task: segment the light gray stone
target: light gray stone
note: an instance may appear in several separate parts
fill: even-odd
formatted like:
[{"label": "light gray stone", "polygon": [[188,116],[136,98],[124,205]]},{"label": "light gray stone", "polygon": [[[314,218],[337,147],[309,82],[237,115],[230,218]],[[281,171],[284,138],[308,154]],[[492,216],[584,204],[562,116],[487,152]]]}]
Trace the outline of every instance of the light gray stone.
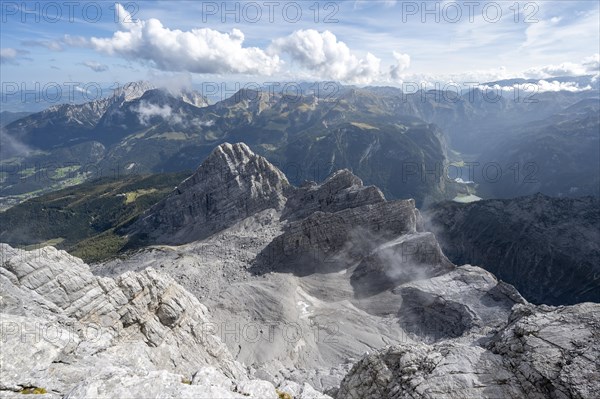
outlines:
[{"label": "light gray stone", "polygon": [[600,304],[585,303],[566,308],[537,308],[531,305],[517,305],[511,316],[511,321],[490,340],[481,340],[481,335],[472,335],[470,339],[441,341],[435,344],[397,345],[385,348],[360,360],[344,379],[337,394],[337,399],[404,398],[486,398],[523,397],[536,399],[549,398],[594,398],[600,388],[600,349],[598,337],[600,333]]}]

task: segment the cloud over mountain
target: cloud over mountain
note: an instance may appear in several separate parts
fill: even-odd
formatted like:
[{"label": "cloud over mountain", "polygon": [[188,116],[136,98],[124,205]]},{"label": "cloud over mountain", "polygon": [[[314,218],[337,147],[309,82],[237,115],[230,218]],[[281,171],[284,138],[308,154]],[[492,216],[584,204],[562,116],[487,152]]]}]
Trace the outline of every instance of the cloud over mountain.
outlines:
[{"label": "cloud over mountain", "polygon": [[548,65],[540,67],[534,67],[524,71],[524,76],[530,78],[538,78],[543,79],[552,77],[567,76],[598,75],[600,66],[600,55],[598,53],[586,58],[577,63],[573,62],[566,62],[555,65]]},{"label": "cloud over mountain", "polygon": [[401,77],[400,73],[410,66],[410,57],[408,54],[404,54],[393,51],[393,55],[395,60],[396,60],[396,64],[390,67],[390,77],[394,80],[399,80]]},{"label": "cloud over mountain", "polygon": [[272,53],[287,53],[293,60],[309,70],[317,73],[323,78],[338,80],[354,83],[369,83],[379,78],[381,59],[368,52],[364,58],[358,58],[344,42],[338,40],[334,34],[327,30],[322,32],[312,29],[305,30],[298,30],[285,37],[276,39],[272,43],[270,49]]},{"label": "cloud over mountain", "polygon": [[273,39],[267,48],[251,47],[244,47],[245,34],[235,27],[228,32],[222,32],[208,28],[193,29],[186,31],[165,27],[159,19],[134,20],[121,5],[117,4],[119,19],[119,29],[109,38],[92,37],[84,44],[74,43],[79,46],[84,45],[104,54],[121,56],[127,59],[147,63],[163,71],[220,74],[233,73],[270,76],[280,72],[285,62],[280,58],[286,55],[290,57],[292,67],[296,67],[318,79],[334,80],[357,84],[367,84],[383,79],[398,79],[400,73],[410,66],[410,55],[393,51],[395,62],[387,72],[381,69],[382,60],[368,51],[363,57],[351,50],[347,44],[337,38],[335,34],[328,30],[303,29],[297,30],[286,36]]},{"label": "cloud over mountain", "polygon": [[148,62],[155,65],[159,69],[169,71],[187,71],[195,73],[242,73],[270,75],[279,70],[280,62],[278,55],[267,55],[262,49],[254,47],[244,47],[244,34],[238,29],[233,29],[228,33],[223,33],[209,28],[193,29],[186,31],[176,29],[172,30],[164,26],[158,19],[134,20],[121,5],[117,4],[120,20],[120,29],[109,38],[102,38],[92,37],[89,44],[96,50],[111,55],[117,54],[129,59]]},{"label": "cloud over mountain", "polygon": [[139,121],[144,125],[149,125],[151,117],[159,117],[163,119],[169,119],[172,115],[172,110],[169,105],[159,106],[161,105],[152,104],[142,101],[139,105],[137,109]]}]

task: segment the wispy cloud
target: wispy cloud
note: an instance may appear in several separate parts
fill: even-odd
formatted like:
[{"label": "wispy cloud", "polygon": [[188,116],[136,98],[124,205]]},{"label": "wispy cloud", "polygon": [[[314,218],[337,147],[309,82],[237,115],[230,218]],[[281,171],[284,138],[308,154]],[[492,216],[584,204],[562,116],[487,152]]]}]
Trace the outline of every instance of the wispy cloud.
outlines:
[{"label": "wispy cloud", "polygon": [[104,72],[108,70],[110,68],[106,65],[100,63],[96,61],[88,61],[90,60],[80,63],[83,65],[89,68],[95,72]]},{"label": "wispy cloud", "polygon": [[25,40],[21,42],[22,45],[30,47],[43,47],[48,49],[52,51],[63,51],[64,49],[62,44],[57,40]]},{"label": "wispy cloud", "polygon": [[551,52],[563,49],[570,51],[574,48],[585,46],[591,50],[598,48],[598,32],[600,29],[600,11],[596,9],[591,10],[579,13],[576,17],[567,18],[566,16],[571,16],[570,13],[565,16],[552,16],[529,25],[525,32],[526,39],[521,45],[521,49],[525,49],[530,52]]},{"label": "wispy cloud", "polygon": [[32,148],[28,146],[6,132],[5,131],[4,127],[0,127],[0,156],[4,159],[6,159],[17,156],[25,156],[29,154],[32,150]]},{"label": "wispy cloud", "polygon": [[29,54],[29,51],[19,49],[11,48],[0,48],[0,63],[5,64],[14,64],[19,65],[19,61],[22,59],[31,60],[31,58],[29,58],[25,55]]},{"label": "wispy cloud", "polygon": [[211,120],[200,120],[199,118],[191,117],[181,111],[175,111],[168,105],[161,105],[153,104],[147,101],[141,101],[135,110],[136,110],[139,122],[143,125],[147,126],[157,122],[157,119],[159,119],[173,125],[186,129],[194,128],[195,129],[201,129],[205,127],[211,127],[215,122]]}]

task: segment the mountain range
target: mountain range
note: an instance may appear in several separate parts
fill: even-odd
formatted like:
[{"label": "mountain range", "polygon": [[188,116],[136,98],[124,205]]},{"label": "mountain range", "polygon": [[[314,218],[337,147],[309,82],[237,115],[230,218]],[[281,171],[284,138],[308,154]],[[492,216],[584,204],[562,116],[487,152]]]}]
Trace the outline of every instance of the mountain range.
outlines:
[{"label": "mountain range", "polygon": [[[282,170],[294,185],[307,180],[321,181],[335,170],[349,168],[369,184],[376,184],[389,198],[414,198],[420,207],[463,194],[473,194],[473,188],[484,198],[501,197],[509,198],[539,192],[555,196],[598,195],[598,154],[592,150],[598,146],[598,94],[595,90],[572,92],[542,92],[518,96],[505,92],[490,101],[489,93],[479,88],[460,93],[429,90],[409,94],[392,87],[358,87],[336,85],[333,91],[308,89],[301,93],[243,89],[228,98],[210,105],[201,94],[192,90],[167,90],[142,81],[126,85],[109,97],[87,103],[58,105],[7,123],[3,132],[2,172],[0,188],[4,208],[39,194],[95,178],[138,173],[157,173],[191,170],[201,163],[216,146],[226,141],[243,141]],[[474,181],[473,187],[455,183],[457,172],[464,181]]]},{"label": "mountain range", "polygon": [[[52,247],[25,251],[2,243],[0,272],[3,349],[0,353],[0,392],[8,398],[31,392],[52,397],[159,397],[288,398],[380,398],[403,397],[437,398],[560,397],[591,398],[598,389],[600,305],[592,303],[556,307],[531,304],[513,287],[478,266],[452,264],[428,226],[428,216],[419,212],[413,199],[388,199],[382,190],[365,182],[345,168],[321,181],[293,186],[282,171],[244,144],[223,144],[216,147],[195,171],[159,200],[115,230],[133,243],[131,250],[111,259],[90,264]],[[22,333],[36,328],[56,332],[51,336]]]},{"label": "mountain range", "polygon": [[[423,180],[420,175],[421,169],[441,169],[446,161],[442,134],[437,128],[413,117],[399,117],[394,114],[394,104],[385,105],[385,99],[353,89],[343,90],[335,97],[312,94],[304,96],[242,90],[226,100],[207,106],[199,94],[175,94],[163,89],[148,89],[144,83],[125,86],[136,95],[117,93],[110,98],[80,105],[62,105],[7,124],[5,134],[27,151],[7,160],[2,187],[3,196],[14,196],[54,188],[69,178],[57,176],[55,169],[72,168],[70,175],[82,180],[112,173],[149,173],[188,170],[196,167],[220,142],[242,140],[283,169],[295,184],[307,179],[320,180],[338,168],[356,169],[367,181],[379,184],[385,192],[397,198],[414,197],[420,203],[444,198],[444,179],[440,172]],[[409,164],[412,172],[403,179],[399,169]],[[69,166],[64,165],[64,151],[72,153]],[[42,173],[46,178],[36,178],[34,173],[27,175],[31,168]],[[394,160],[391,165],[381,160]],[[299,146],[303,153],[296,153]]]}]

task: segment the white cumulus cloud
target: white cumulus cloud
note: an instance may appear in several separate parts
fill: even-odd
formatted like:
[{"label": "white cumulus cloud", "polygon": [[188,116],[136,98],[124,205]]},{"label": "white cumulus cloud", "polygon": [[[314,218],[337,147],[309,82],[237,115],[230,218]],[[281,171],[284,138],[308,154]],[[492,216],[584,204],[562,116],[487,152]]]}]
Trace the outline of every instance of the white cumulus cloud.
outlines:
[{"label": "white cumulus cloud", "polygon": [[381,74],[380,68],[381,60],[369,52],[363,59],[352,53],[348,46],[329,31],[320,32],[312,29],[296,31],[286,37],[275,39],[270,46],[271,53],[287,53],[292,59],[303,67],[318,74],[320,78],[344,81],[349,83],[366,84],[378,79]]},{"label": "white cumulus cloud", "polygon": [[395,61],[396,59],[396,64],[390,67],[390,76],[393,80],[397,80],[401,79],[401,72],[407,69],[410,65],[410,57],[408,54],[404,54],[394,51],[393,50],[393,54]]},{"label": "white cumulus cloud", "polygon": [[[538,90],[541,92],[545,92],[550,91],[554,92],[563,91],[575,92],[591,90],[593,88],[589,85],[581,87],[575,82],[562,82],[554,81],[540,80],[537,84]],[[523,87],[525,91],[528,87]]]},{"label": "white cumulus cloud", "polygon": [[582,60],[582,65],[586,70],[586,72],[591,74],[596,75],[600,74],[600,54],[598,53],[597,53],[593,55]]},{"label": "white cumulus cloud", "polygon": [[160,69],[167,71],[186,71],[196,73],[237,73],[270,75],[279,70],[280,62],[278,55],[267,55],[262,49],[254,47],[244,47],[244,34],[238,29],[233,29],[228,33],[223,33],[209,28],[193,29],[186,31],[164,27],[158,19],[134,20],[121,5],[116,5],[120,18],[120,30],[116,32],[109,38],[90,38],[90,44],[95,50],[111,55],[116,54],[131,59],[150,62]]},{"label": "white cumulus cloud", "polygon": [[567,76],[580,76],[586,74],[586,69],[580,64],[569,62],[559,64],[555,65],[548,65],[540,67],[536,67],[530,68],[524,72],[525,77],[530,78],[541,78],[543,79],[552,77]]},{"label": "white cumulus cloud", "polygon": [[554,77],[569,76],[598,75],[600,62],[600,54],[595,54],[585,58],[580,63],[570,62],[565,62],[560,64],[537,67],[530,68],[523,73],[526,78],[545,79]]}]

